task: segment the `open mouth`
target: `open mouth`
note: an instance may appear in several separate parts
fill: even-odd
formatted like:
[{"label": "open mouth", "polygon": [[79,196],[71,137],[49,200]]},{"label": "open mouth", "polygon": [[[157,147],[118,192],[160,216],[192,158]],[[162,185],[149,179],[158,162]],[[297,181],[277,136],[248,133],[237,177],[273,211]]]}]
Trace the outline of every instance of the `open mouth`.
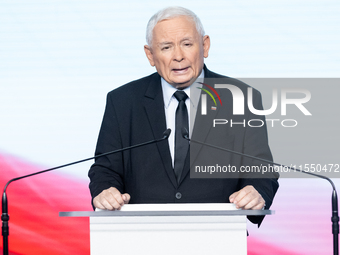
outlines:
[{"label": "open mouth", "polygon": [[176,69],[171,69],[176,73],[180,73],[178,74],[183,73],[184,73],[190,68],[188,67],[184,67],[186,68]]}]

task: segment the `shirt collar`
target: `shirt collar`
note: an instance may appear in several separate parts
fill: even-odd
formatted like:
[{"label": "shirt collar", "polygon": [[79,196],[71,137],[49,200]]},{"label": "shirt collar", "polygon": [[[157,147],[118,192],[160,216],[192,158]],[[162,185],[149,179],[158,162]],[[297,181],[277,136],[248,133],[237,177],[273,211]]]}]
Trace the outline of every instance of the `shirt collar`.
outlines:
[{"label": "shirt collar", "polygon": [[[188,95],[190,102],[194,108],[196,108],[198,104],[200,92],[200,90],[190,90],[195,88],[196,87],[202,87],[202,84],[196,82],[199,81],[203,82],[204,75],[204,71],[203,68],[201,73],[194,83],[190,86],[182,90]],[[176,88],[171,85],[162,78],[161,77],[161,82],[163,94],[164,104],[165,108],[168,108],[172,99],[173,99],[173,95],[177,90]],[[196,86],[194,88],[193,84],[194,85]]]}]

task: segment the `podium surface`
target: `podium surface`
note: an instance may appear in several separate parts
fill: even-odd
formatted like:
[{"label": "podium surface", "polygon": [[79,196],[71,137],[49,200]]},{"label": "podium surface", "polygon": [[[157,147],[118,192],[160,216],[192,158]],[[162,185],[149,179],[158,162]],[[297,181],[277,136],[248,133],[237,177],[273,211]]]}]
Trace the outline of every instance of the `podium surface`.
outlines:
[{"label": "podium surface", "polygon": [[60,216],[65,217],[90,217],[90,242],[92,255],[101,254],[151,254],[179,254],[222,254],[247,255],[247,242],[246,219],[246,215],[265,215],[272,214],[274,211],[266,210],[237,210],[233,204],[222,204],[125,204],[120,211],[114,211],[100,210],[93,212],[60,212]]}]

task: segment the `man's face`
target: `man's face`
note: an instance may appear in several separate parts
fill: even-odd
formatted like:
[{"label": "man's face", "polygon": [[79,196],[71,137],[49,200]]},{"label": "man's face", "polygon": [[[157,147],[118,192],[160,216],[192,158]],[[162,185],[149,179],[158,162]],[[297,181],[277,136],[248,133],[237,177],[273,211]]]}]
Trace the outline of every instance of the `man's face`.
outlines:
[{"label": "man's face", "polygon": [[203,37],[197,32],[195,24],[191,19],[185,16],[180,16],[168,20],[164,20],[156,24],[153,31],[152,44],[151,46],[144,45],[144,49],[151,66],[155,66],[159,74],[170,84],[176,88],[180,88],[182,89],[191,85],[201,73],[204,63],[204,58],[208,57],[208,53],[210,45],[210,39],[207,35]]}]

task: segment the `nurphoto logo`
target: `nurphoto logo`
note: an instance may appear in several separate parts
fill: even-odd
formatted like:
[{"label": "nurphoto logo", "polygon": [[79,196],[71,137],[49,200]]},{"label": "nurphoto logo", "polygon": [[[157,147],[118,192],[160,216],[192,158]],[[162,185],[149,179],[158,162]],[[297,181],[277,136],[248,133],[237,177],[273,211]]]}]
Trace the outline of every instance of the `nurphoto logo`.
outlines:
[{"label": "nurphoto logo", "polygon": [[[255,115],[262,116],[267,116],[273,114],[276,110],[281,109],[281,116],[287,116],[287,105],[294,105],[306,116],[310,116],[312,115],[304,105],[311,100],[311,92],[305,89],[295,88],[281,88],[279,97],[278,89],[272,89],[272,103],[269,109],[255,109],[253,102],[253,88],[249,87],[247,90],[247,104],[249,111]],[[217,103],[214,94],[218,99],[222,107],[222,102],[220,96],[215,89],[227,89],[231,92],[233,105],[233,115],[245,115],[245,96],[242,90],[237,86],[229,84],[215,84],[215,88],[205,83],[200,83],[209,89],[201,88],[197,87],[206,93],[206,94],[201,93],[201,115],[207,115],[207,94],[212,98],[215,105],[210,109],[215,110],[217,109]],[[271,126],[274,127],[274,122],[280,121],[283,127],[296,127],[298,123],[296,119],[286,119],[282,120],[278,119],[266,119],[267,122],[271,122]],[[249,119],[247,122],[250,127],[260,127],[264,125],[264,122],[260,119]],[[219,119],[213,119],[213,128],[217,125],[224,125],[228,123],[232,126],[233,120]],[[292,93],[298,94],[300,98],[289,98],[288,95]],[[246,120],[240,124],[246,125]],[[256,125],[253,123],[259,123]],[[288,123],[294,123],[289,125]],[[212,91],[211,93],[208,89]]]},{"label": "nurphoto logo", "polygon": [[[202,115],[206,115],[207,113],[207,98],[206,94],[202,94],[201,97],[202,106],[201,107],[201,113]],[[222,107],[222,102],[220,97],[216,90],[211,86],[207,84],[201,82],[197,82],[208,88],[215,94],[219,101]],[[217,110],[217,104],[215,99],[211,92],[206,89],[198,87],[196,88],[200,89],[205,92],[211,97],[214,102],[215,106],[213,106],[212,105],[211,110]]]}]

